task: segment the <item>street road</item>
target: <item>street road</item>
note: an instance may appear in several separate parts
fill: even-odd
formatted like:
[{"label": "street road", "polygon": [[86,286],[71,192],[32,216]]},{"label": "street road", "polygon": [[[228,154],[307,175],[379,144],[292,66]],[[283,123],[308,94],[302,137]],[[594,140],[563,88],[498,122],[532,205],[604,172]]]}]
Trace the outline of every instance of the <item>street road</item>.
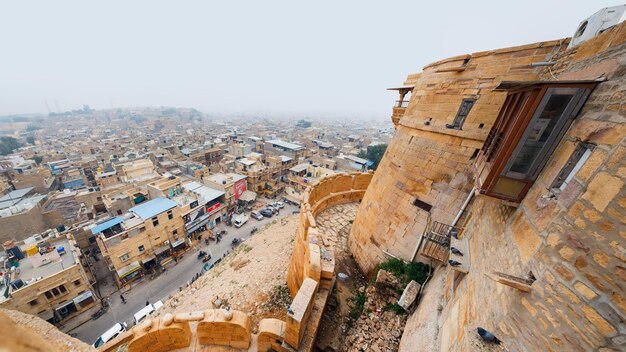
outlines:
[{"label": "street road", "polygon": [[[153,303],[159,300],[164,300],[187,284],[196,273],[200,272],[204,263],[196,257],[200,249],[213,255],[210,264],[231,250],[231,242],[233,238],[248,238],[253,227],[260,228],[264,225],[281,218],[292,215],[294,210],[300,209],[296,206],[285,204],[285,208],[281,209],[279,214],[269,218],[265,218],[261,221],[251,218],[241,228],[229,227],[222,224],[213,229],[214,233],[226,228],[227,233],[218,244],[212,240],[208,246],[203,243],[194,249],[190,249],[176,265],[168,265],[167,271],[152,280],[147,276],[138,284],[123,295],[128,303],[122,304],[119,292],[112,295],[110,301],[111,305],[108,311],[98,319],[89,321],[69,332],[75,334],[77,338],[91,345],[102,334],[117,322],[126,322],[130,328],[133,322],[133,315],[146,305],[146,301]],[[262,201],[272,202],[264,199]]]}]

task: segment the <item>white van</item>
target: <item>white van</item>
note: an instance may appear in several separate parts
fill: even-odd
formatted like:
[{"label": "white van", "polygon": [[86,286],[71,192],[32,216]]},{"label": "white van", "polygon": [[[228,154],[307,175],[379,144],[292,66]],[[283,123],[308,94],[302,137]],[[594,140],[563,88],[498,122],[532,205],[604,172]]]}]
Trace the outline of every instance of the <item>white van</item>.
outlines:
[{"label": "white van", "polygon": [[133,321],[134,325],[137,325],[153,312],[155,311],[163,305],[162,301],[158,301],[153,304],[150,304],[146,306],[136,313],[134,315]]},{"label": "white van", "polygon": [[93,347],[97,348],[105,344],[109,341],[113,339],[123,332],[127,330],[127,326],[126,323],[116,323],[116,324],[100,336],[92,345]]},{"label": "white van", "polygon": [[249,217],[248,215],[244,214],[239,214],[233,221],[233,223],[235,227],[239,228],[245,224],[248,221]]}]

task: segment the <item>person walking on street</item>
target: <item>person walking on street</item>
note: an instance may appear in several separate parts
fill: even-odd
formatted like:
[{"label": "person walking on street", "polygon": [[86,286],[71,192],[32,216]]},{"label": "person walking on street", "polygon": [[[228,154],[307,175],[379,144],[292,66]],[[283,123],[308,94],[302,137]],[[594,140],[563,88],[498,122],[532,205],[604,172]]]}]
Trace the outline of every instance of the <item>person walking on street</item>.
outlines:
[{"label": "person walking on street", "polygon": [[126,304],[126,300],[124,296],[121,294],[120,293],[120,298],[123,304]]}]

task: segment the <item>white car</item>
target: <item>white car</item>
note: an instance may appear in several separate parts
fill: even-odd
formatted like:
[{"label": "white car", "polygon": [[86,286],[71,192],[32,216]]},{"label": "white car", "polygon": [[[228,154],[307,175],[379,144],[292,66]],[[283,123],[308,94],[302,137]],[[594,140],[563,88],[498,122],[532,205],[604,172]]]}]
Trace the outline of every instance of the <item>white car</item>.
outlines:
[{"label": "white car", "polygon": [[133,321],[134,325],[137,325],[153,312],[160,308],[163,304],[162,301],[158,301],[153,304],[146,305],[146,306],[136,313],[134,315]]},{"label": "white car", "polygon": [[285,206],[283,202],[278,201],[278,202],[271,203],[276,207],[277,207],[281,209],[285,207],[283,206]]},{"label": "white car", "polygon": [[93,347],[97,348],[105,344],[116,337],[123,332],[127,330],[127,324],[125,323],[116,323],[115,325],[101,335],[92,345]]},{"label": "white car", "polygon": [[264,217],[263,216],[260,212],[256,211],[252,211],[251,213],[251,217],[252,217],[257,220],[263,220]]}]

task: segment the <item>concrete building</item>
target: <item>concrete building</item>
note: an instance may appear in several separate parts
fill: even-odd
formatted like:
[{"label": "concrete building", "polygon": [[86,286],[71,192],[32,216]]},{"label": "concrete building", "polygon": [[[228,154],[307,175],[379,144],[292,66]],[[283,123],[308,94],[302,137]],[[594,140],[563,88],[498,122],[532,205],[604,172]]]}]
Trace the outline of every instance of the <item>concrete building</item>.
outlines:
[{"label": "concrete building", "polygon": [[149,159],[139,159],[128,162],[116,165],[116,170],[120,172],[119,176],[121,181],[127,183],[138,182],[159,177],[154,170],[154,166]]},{"label": "concrete building", "polygon": [[230,173],[226,174],[222,173],[217,173],[212,175],[211,175],[204,179],[205,184],[214,189],[219,190],[225,193],[225,204],[229,212],[232,212],[237,205],[238,198],[247,190],[247,176],[234,173]]},{"label": "concrete building", "polygon": [[23,240],[30,236],[65,223],[63,216],[57,209],[46,210],[44,204],[46,201],[46,196],[34,193],[34,188],[26,188],[12,191],[0,198],[0,241],[12,240],[17,241]]},{"label": "concrete building", "polygon": [[170,261],[172,256],[186,245],[186,238],[182,218],[176,202],[166,198],[156,198],[130,208],[128,212],[122,216],[118,216],[96,224],[90,229],[93,235],[97,237],[98,245],[102,254],[107,261],[110,270],[114,271],[116,280],[119,287],[125,285],[147,272],[156,269],[158,265],[163,265]]},{"label": "concrete building", "polygon": [[264,146],[264,153],[274,155],[284,155],[289,157],[297,161],[301,157],[307,156],[307,149],[300,145],[294,143],[286,142],[278,139],[274,139],[265,141]]},{"label": "concrete building", "polygon": [[3,281],[0,287],[3,293],[0,297],[0,307],[7,309],[12,309],[37,316],[52,323],[63,322],[72,318],[95,305],[98,300],[91,286],[93,279],[90,273],[85,271],[80,260],[81,255],[73,239],[69,239],[63,234],[52,231],[48,237],[36,236],[17,243],[10,241],[4,244],[3,264],[1,269]]}]

